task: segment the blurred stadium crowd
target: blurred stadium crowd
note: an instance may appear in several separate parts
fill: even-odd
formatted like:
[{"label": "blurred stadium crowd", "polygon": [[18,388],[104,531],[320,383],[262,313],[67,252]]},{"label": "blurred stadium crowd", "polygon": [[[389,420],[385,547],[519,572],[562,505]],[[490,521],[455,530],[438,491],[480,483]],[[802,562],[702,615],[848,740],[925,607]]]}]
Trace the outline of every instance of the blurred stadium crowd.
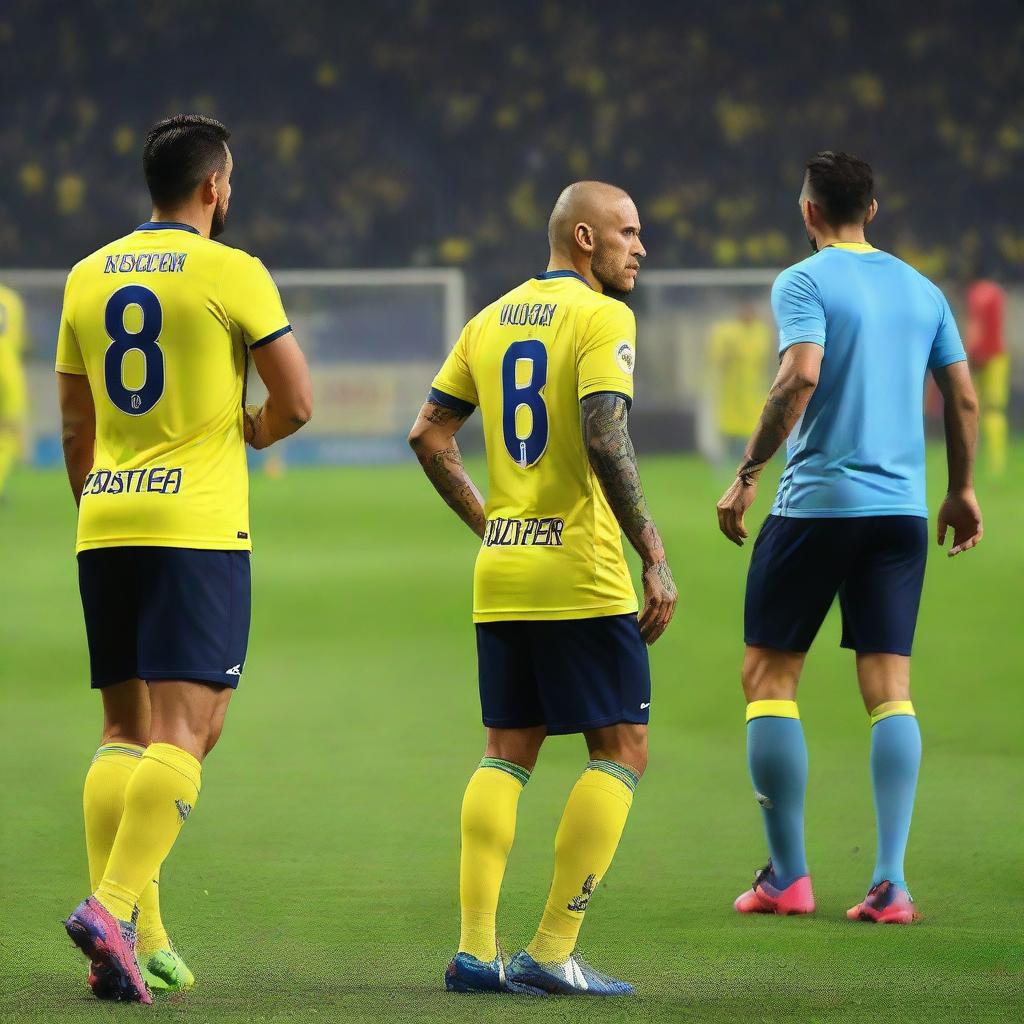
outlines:
[{"label": "blurred stadium crowd", "polygon": [[942,0],[924,4],[765,2],[616,5],[550,0],[484,4],[422,0],[352,3],[180,2],[129,6],[118,0],[49,5],[45,0],[6,0],[0,11],[0,69],[5,114],[0,123],[0,266],[66,266],[148,214],[138,156],[146,127],[181,108],[209,111],[231,127],[237,163],[229,241],[262,255],[272,267],[464,265],[477,288],[499,288],[544,260],[541,234],[552,199],[567,181],[589,175],[615,180],[634,192],[645,224],[645,242],[659,266],[780,266],[805,255],[795,201],[803,160],[819,147],[847,148],[875,164],[882,212],[872,237],[932,276],[963,279],[978,272],[1024,275],[1024,226],[1015,214],[1024,168],[1024,14],[1016,0],[990,0],[982,7]]}]

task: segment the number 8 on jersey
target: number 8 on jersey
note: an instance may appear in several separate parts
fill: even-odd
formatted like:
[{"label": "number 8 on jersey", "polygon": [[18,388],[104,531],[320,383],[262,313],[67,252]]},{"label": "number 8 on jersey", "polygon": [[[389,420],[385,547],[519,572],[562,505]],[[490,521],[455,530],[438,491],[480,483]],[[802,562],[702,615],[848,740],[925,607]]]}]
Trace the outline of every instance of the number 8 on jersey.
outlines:
[{"label": "number 8 on jersey", "polygon": [[[541,392],[547,381],[548,358],[546,349],[540,340],[532,339],[513,342],[506,351],[502,364],[503,430],[505,446],[511,458],[524,469],[537,463],[546,450],[549,432],[548,412]],[[518,428],[521,410],[529,410],[529,431],[524,436]]]}]

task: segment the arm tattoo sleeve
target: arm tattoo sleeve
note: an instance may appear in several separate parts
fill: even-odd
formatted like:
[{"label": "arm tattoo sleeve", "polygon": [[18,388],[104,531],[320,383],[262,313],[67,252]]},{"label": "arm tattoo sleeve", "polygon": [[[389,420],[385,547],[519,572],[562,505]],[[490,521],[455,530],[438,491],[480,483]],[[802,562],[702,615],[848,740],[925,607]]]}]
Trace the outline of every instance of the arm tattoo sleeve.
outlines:
[{"label": "arm tattoo sleeve", "polygon": [[623,397],[612,394],[599,394],[585,397],[582,402],[583,433],[590,464],[623,531],[646,565],[664,560],[664,551],[659,533],[649,513],[637,466],[635,453],[627,428],[627,406]]},{"label": "arm tattoo sleeve", "polygon": [[[486,523],[482,497],[465,470],[460,450],[453,436],[448,436],[443,447],[416,447],[416,454],[425,473],[437,491],[449,506],[478,536],[483,537]],[[467,417],[451,409],[428,401],[420,414],[430,424],[438,426],[449,425],[455,431]]]},{"label": "arm tattoo sleeve", "polygon": [[770,391],[757,426],[746,449],[744,460],[736,475],[747,484],[753,483],[791,432],[806,407],[813,389],[798,381],[776,380]]}]

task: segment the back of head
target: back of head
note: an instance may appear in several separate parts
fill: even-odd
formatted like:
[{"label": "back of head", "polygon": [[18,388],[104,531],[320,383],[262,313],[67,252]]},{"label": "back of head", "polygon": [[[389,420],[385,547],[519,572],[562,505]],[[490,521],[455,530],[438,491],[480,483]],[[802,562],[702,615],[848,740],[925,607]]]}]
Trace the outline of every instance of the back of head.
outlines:
[{"label": "back of head", "polygon": [[231,134],[223,124],[211,117],[199,114],[180,114],[159,122],[150,129],[143,149],[143,164],[146,181],[154,206],[163,209],[171,209],[188,198],[205,179],[224,170],[227,160],[226,143]]},{"label": "back of head", "polygon": [[807,196],[820,210],[826,221],[833,227],[865,223],[874,195],[873,173],[869,164],[857,157],[846,153],[826,150],[818,153],[806,163],[805,187]]}]

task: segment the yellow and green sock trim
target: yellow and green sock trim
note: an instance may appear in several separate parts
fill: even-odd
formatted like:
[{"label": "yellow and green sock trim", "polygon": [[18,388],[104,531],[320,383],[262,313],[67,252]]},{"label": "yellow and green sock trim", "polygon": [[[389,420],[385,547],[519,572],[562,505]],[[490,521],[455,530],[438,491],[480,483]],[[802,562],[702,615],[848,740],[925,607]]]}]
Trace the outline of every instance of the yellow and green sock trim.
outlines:
[{"label": "yellow and green sock trim", "polygon": [[632,794],[638,784],[640,776],[630,768],[617,762],[605,759],[596,759],[588,762],[585,771],[601,771],[611,776],[624,784]]},{"label": "yellow and green sock trim", "polygon": [[118,755],[126,755],[140,760],[145,752],[145,748],[136,744],[115,743],[101,745],[97,750],[92,759],[92,764],[102,757]]},{"label": "yellow and green sock trim", "polygon": [[480,768],[490,768],[502,771],[512,776],[524,786],[526,785],[530,777],[530,772],[522,766],[503,759],[490,757],[483,757],[480,763]]},{"label": "yellow and green sock trim", "polygon": [[870,721],[871,727],[885,719],[899,715],[917,717],[911,700],[898,700],[885,702],[875,707],[870,713]]},{"label": "yellow and green sock trim", "polygon": [[746,721],[749,722],[754,719],[766,717],[786,718],[799,720],[800,717],[797,702],[793,700],[766,700],[755,700],[746,705]]}]

